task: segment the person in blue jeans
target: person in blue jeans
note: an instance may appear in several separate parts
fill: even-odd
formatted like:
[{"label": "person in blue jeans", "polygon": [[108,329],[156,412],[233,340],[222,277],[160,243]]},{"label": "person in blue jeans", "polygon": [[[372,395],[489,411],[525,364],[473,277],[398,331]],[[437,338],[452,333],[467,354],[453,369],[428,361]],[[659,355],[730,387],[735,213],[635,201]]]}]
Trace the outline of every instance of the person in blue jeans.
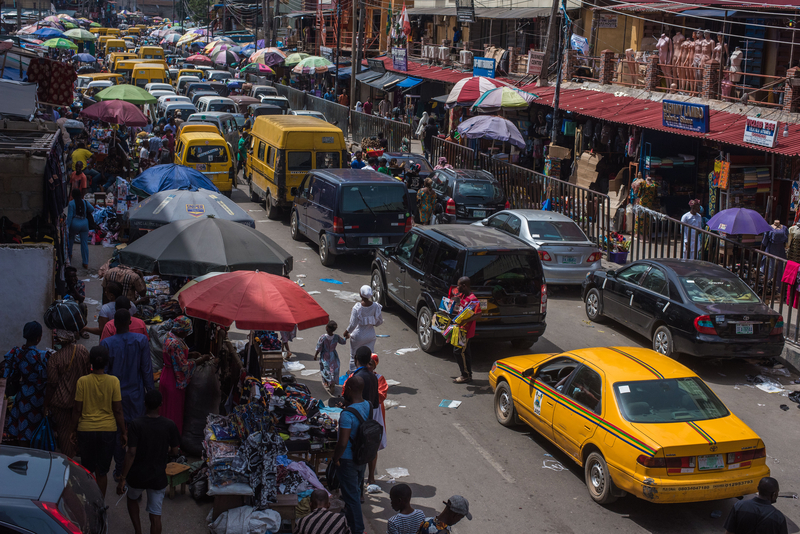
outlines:
[{"label": "person in blue jeans", "polygon": [[[345,514],[348,526],[353,534],[364,534],[364,525],[361,504],[361,490],[364,480],[366,464],[358,465],[353,461],[353,443],[360,425],[358,417],[344,410],[340,415],[338,441],[334,452],[332,461],[337,465],[337,471],[342,497],[346,505]],[[364,420],[368,419],[372,410],[371,404],[363,398],[364,382],[360,376],[354,375],[347,380],[347,395],[348,407],[352,408],[360,414]]]},{"label": "person in blue jeans", "polygon": [[88,217],[93,216],[94,207],[91,204],[84,200],[80,189],[73,189],[72,194],[72,199],[68,204],[67,227],[69,231],[68,252],[71,264],[73,248],[76,236],[80,235],[82,264],[84,268],[88,268],[89,255],[88,242],[88,238],[89,226]]}]

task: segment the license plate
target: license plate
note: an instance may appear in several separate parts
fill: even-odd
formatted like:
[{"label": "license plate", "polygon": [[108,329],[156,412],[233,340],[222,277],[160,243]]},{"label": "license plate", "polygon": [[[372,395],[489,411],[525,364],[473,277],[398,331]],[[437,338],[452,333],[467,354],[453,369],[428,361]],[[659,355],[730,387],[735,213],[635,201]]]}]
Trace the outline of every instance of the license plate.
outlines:
[{"label": "license plate", "polygon": [[381,245],[382,243],[382,237],[370,237],[368,238],[367,239],[367,244],[370,245]]},{"label": "license plate", "polygon": [[204,164],[200,163],[202,164],[197,164],[196,168],[200,171],[205,171],[206,169],[206,164]]},{"label": "license plate", "polygon": [[720,469],[724,468],[723,454],[717,454],[715,455],[710,455],[698,456],[698,469],[702,471],[705,470],[709,470]]},{"label": "license plate", "polygon": [[573,256],[563,256],[562,259],[562,264],[577,264],[577,258]]},{"label": "license plate", "polygon": [[753,334],[753,325],[749,325],[737,324],[736,327],[736,334]]},{"label": "license plate", "polygon": [[480,218],[485,218],[486,216],[486,211],[484,210],[473,210],[472,215],[473,213],[473,217]]}]

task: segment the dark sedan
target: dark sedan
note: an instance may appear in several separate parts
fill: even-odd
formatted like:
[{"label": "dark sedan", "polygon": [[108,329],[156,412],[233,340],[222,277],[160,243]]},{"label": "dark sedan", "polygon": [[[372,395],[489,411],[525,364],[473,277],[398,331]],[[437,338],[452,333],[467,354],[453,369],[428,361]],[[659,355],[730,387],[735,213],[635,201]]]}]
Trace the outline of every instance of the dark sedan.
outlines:
[{"label": "dark sedan", "polygon": [[652,340],[653,350],[669,356],[680,353],[701,357],[772,357],[780,355],[784,345],[782,316],[762,302],[756,294],[736,275],[719,266],[704,261],[670,259],[639,260],[617,271],[596,271],[589,273],[581,288],[587,316],[591,321],[600,322],[607,318],[613,319]]},{"label": "dark sedan", "polygon": [[470,224],[481,220],[490,216],[498,211],[509,208],[505,193],[497,180],[489,172],[482,170],[448,169],[440,169],[434,171],[430,176],[433,182],[433,188],[437,196],[437,206],[434,212],[439,213],[438,221],[442,223],[463,223]]}]

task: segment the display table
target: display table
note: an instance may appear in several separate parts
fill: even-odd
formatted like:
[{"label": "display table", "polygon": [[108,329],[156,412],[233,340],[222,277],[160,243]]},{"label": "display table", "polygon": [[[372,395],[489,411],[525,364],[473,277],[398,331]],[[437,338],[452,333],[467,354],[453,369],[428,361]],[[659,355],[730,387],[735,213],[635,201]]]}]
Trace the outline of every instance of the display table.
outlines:
[{"label": "display table", "polygon": [[181,495],[185,494],[186,483],[190,480],[190,466],[183,464],[172,462],[167,464],[166,473],[168,481],[169,495],[170,498],[174,498],[175,492],[175,486],[180,485]]},{"label": "display table", "polygon": [[212,520],[213,523],[221,514],[231,509],[237,508],[245,505],[245,497],[240,495],[216,495],[214,498]]},{"label": "display table", "polygon": [[295,529],[296,509],[298,502],[298,498],[297,494],[277,494],[277,502],[269,505],[269,509],[275,510],[280,514],[282,521],[291,521],[291,530],[293,533]]}]

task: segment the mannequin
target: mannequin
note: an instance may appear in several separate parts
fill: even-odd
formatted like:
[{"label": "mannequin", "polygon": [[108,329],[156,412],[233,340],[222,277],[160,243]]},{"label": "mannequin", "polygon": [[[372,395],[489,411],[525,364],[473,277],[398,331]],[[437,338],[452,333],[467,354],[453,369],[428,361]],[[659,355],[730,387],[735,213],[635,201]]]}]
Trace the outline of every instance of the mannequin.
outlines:
[{"label": "mannequin", "polygon": [[681,44],[680,50],[679,67],[679,91],[685,91],[690,90],[690,84],[693,80],[693,76],[691,74],[691,65],[693,57],[694,43],[691,39],[685,39]]},{"label": "mannequin", "polygon": [[624,71],[625,75],[624,78],[624,82],[628,84],[634,84],[636,81],[636,64],[635,51],[630,48],[625,50],[625,64]]},{"label": "mannequin", "polygon": [[695,92],[699,91],[698,85],[702,83],[703,76],[702,65],[704,60],[703,53],[704,41],[702,32],[696,30],[693,34],[694,43],[693,54],[691,65],[693,67],[691,70],[692,81],[690,90]]},{"label": "mannequin", "polygon": [[713,50],[712,57],[713,60],[718,62],[722,65],[724,65],[728,54],[727,46],[724,42],[724,36],[720,34],[717,34],[717,40],[716,45]]},{"label": "mannequin", "polygon": [[796,223],[789,228],[789,236],[787,246],[787,259],[795,262],[800,263],[800,226]]},{"label": "mannequin", "polygon": [[672,71],[673,41],[668,37],[666,33],[662,33],[657,43],[656,47],[658,50],[660,67],[666,80],[667,87],[671,86],[672,82]]},{"label": "mannequin", "polygon": [[[701,41],[702,45],[702,59],[700,64],[701,68],[699,72],[699,80],[703,80],[703,71],[702,67],[706,64],[711,63],[714,49],[715,43],[711,37],[711,32],[705,29],[703,40]],[[702,82],[699,84],[702,85]]]},{"label": "mannequin", "polygon": [[741,65],[743,58],[743,53],[739,47],[735,47],[734,51],[730,57],[730,63],[731,81],[734,83],[739,83],[742,77],[741,70]]},{"label": "mannequin", "polygon": [[679,89],[680,86],[681,74],[679,67],[681,59],[681,47],[686,37],[679,31],[671,37],[672,43],[673,84],[670,86],[675,85],[672,91]]}]

